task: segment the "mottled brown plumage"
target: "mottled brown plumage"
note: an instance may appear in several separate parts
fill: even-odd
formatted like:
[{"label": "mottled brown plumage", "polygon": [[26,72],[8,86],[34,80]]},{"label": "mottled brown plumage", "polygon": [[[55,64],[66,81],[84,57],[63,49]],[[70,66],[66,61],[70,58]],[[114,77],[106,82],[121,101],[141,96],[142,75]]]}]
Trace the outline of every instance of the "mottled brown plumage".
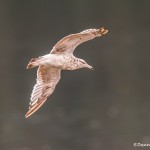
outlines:
[{"label": "mottled brown plumage", "polygon": [[93,69],[93,67],[89,65],[82,59],[76,58],[73,54],[73,52],[78,45],[84,42],[92,39],[96,37],[100,37],[108,32],[108,30],[103,28],[99,28],[101,29],[88,29],[76,34],[72,34],[65,37],[58,42],[53,48],[50,53],[41,57],[31,59],[27,67],[27,69],[33,68],[34,67],[39,66],[37,73],[37,82],[34,87],[31,95],[29,111],[27,112],[25,116],[26,118],[33,114],[34,112],[40,108],[47,99],[53,92],[56,86],[60,79],[61,70],[73,70],[82,68],[86,68]]}]

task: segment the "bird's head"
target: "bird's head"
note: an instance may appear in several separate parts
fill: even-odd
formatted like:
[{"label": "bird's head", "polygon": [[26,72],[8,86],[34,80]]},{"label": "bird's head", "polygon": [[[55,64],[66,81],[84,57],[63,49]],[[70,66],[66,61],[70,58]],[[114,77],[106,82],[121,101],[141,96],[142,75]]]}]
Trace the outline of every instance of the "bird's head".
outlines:
[{"label": "bird's head", "polygon": [[79,63],[80,68],[87,68],[91,70],[94,70],[94,68],[86,63],[82,58],[81,60],[80,58]]}]

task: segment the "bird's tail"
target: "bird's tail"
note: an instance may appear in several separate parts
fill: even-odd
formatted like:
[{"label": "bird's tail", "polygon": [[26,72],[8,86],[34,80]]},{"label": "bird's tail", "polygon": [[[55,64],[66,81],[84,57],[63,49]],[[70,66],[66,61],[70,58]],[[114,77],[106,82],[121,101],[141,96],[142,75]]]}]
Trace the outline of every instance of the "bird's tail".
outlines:
[{"label": "bird's tail", "polygon": [[36,67],[40,65],[40,63],[39,63],[42,57],[37,57],[39,58],[32,58],[30,62],[28,63],[27,68],[28,69],[30,69]]}]

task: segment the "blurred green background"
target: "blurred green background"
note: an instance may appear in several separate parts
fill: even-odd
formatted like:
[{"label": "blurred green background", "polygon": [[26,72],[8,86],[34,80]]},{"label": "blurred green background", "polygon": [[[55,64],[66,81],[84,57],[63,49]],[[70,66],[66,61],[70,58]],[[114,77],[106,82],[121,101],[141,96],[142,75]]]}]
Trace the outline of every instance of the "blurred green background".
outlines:
[{"label": "blurred green background", "polygon": [[[133,146],[133,142],[150,143],[150,45],[150,0],[117,0],[113,1],[103,0],[35,0],[30,1],[14,0],[0,0],[0,54],[1,79],[0,90],[0,149],[3,150],[124,150],[139,149]],[[83,44],[78,47],[75,52],[76,56],[84,59],[96,69],[93,71],[83,69],[75,71],[62,71],[62,77],[53,94],[43,106],[30,118],[26,120],[24,116],[28,109],[31,91],[36,81],[36,69],[26,70],[26,65],[32,57],[37,57],[48,53],[58,40],[69,34],[79,32],[85,29],[102,27],[103,26],[109,29],[109,33],[106,35]]]}]

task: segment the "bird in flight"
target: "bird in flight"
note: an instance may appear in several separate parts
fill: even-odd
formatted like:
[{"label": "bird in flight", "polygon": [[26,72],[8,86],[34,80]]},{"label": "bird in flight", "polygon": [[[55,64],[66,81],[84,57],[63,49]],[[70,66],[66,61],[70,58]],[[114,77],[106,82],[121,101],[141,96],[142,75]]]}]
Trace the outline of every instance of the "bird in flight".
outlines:
[{"label": "bird in flight", "polygon": [[31,96],[29,109],[25,116],[26,118],[30,116],[42,106],[47,99],[53,92],[56,86],[60,79],[61,75],[61,70],[74,70],[82,68],[86,68],[94,70],[93,69],[93,67],[88,64],[82,59],[78,58],[73,55],[73,53],[76,47],[80,44],[89,40],[91,40],[97,37],[99,37],[107,33],[109,31],[103,27],[99,29],[88,29],[76,34],[72,34],[67,36],[62,39],[54,46],[49,54],[36,58],[32,58],[28,65],[27,64],[27,69],[33,68],[38,66],[36,83],[33,89]]}]

